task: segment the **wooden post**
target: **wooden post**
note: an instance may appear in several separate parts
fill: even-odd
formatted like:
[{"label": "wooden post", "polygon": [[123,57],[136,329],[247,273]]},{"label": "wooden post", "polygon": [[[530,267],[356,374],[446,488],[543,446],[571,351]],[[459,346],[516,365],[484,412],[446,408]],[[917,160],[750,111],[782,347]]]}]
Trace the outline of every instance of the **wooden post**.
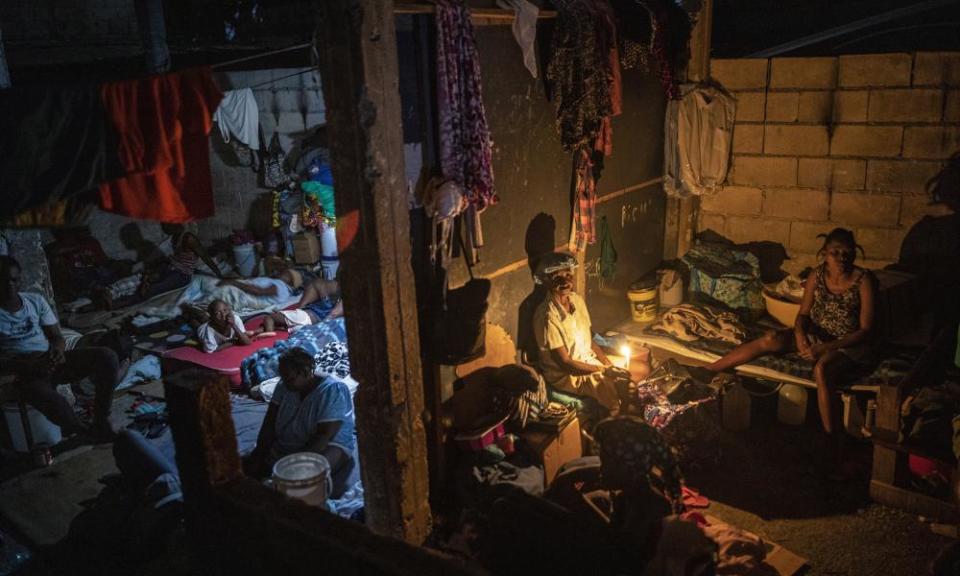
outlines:
[{"label": "wooden post", "polygon": [[415,544],[421,543],[430,531],[431,521],[423,411],[424,407],[416,301],[411,260],[410,228],[404,173],[396,42],[392,0],[319,0],[315,3],[319,16],[317,41],[332,161],[341,264],[341,279],[352,372],[360,384],[355,400],[358,439],[368,525],[378,533],[398,537]]},{"label": "wooden post", "polygon": [[[667,209],[664,248],[664,258],[678,258],[688,251],[697,232],[697,222],[699,215],[699,197],[681,199],[667,198]],[[686,69],[686,77],[688,82],[699,82],[708,78],[711,41],[713,0],[703,0],[696,25],[692,32],[690,42],[690,56]]]}]

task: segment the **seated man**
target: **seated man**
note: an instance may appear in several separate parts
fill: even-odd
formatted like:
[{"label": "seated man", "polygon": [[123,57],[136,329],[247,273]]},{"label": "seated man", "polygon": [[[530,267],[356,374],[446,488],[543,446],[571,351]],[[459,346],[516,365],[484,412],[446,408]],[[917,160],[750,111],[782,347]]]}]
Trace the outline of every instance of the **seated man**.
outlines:
[{"label": "seated man", "polygon": [[[118,383],[118,358],[115,352],[106,347],[91,347],[65,351],[65,340],[61,333],[57,317],[43,296],[35,293],[19,292],[21,269],[19,263],[11,256],[0,256],[0,365],[3,371],[17,375],[16,385],[27,401],[61,429],[64,435],[87,432],[98,438],[109,438],[112,434],[109,418],[113,392]],[[56,391],[56,385],[80,380],[88,376],[95,385],[94,419],[92,429],[82,423],[64,397]]]},{"label": "seated man", "polygon": [[[573,291],[573,271],[578,264],[572,255],[560,253],[550,253],[540,258],[535,275],[535,281],[547,286],[547,295],[534,314],[533,328],[539,351],[539,364],[546,383],[561,392],[594,398],[607,410],[614,411],[619,408],[620,399],[615,384],[615,371],[611,362],[603,351],[592,339],[591,322],[585,301]],[[649,374],[649,364],[639,360],[632,363],[630,369],[631,381],[637,381]]]},{"label": "seated man", "polygon": [[354,411],[349,389],[345,383],[332,377],[321,377],[314,374],[314,358],[302,349],[294,348],[285,353],[279,360],[280,382],[276,388],[259,434],[256,446],[247,463],[247,469],[255,475],[264,476],[268,474],[276,460],[289,454],[306,451],[321,454],[328,460],[331,468],[332,487],[331,498],[338,498],[347,490],[346,484],[355,464],[353,458],[356,445],[354,434]]}]

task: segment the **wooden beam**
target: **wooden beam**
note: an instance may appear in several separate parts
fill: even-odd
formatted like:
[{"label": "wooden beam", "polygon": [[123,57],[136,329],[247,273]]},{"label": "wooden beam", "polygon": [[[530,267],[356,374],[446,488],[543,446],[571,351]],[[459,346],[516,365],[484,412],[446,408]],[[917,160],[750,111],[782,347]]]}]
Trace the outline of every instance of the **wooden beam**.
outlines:
[{"label": "wooden beam", "polygon": [[411,246],[404,166],[393,0],[319,0],[315,3],[319,16],[317,38],[333,170],[341,265],[341,279],[353,375],[360,384],[355,401],[360,460],[365,492],[368,525],[377,533],[398,537],[415,544],[421,543],[430,532],[431,522],[423,410],[424,406],[418,327],[418,314],[411,262]]}]

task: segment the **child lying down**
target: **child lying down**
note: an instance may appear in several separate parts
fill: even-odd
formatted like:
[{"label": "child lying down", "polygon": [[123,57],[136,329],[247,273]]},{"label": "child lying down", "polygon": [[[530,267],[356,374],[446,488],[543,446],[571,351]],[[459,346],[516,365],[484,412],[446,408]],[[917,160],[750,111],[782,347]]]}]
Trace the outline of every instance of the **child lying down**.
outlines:
[{"label": "child lying down", "polygon": [[209,320],[198,327],[197,332],[203,351],[207,353],[212,353],[236,344],[243,345],[251,344],[252,339],[263,331],[247,331],[239,315],[234,312],[224,300],[215,299],[209,305],[207,309]]},{"label": "child lying down", "polygon": [[343,315],[343,306],[340,297],[338,284],[335,280],[315,279],[305,287],[305,291],[297,305],[297,309],[277,311],[270,314],[265,319],[263,325],[265,332],[271,332],[280,329],[292,332],[304,326],[315,324],[321,321],[336,318]]}]

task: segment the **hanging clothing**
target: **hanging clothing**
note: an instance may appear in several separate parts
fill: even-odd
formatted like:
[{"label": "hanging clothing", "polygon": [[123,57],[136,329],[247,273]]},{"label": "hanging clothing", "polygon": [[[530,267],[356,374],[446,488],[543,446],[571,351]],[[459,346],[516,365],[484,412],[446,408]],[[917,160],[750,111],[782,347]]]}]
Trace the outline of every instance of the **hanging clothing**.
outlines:
[{"label": "hanging clothing", "polygon": [[527,0],[497,0],[497,5],[501,8],[514,11],[515,16],[512,26],[512,31],[515,38],[522,51],[524,64],[534,78],[538,78],[538,72],[535,48],[536,30],[539,13],[539,8]]},{"label": "hanging clothing", "polygon": [[441,147],[440,160],[444,177],[453,179],[462,185],[469,201],[481,211],[498,200],[495,190],[492,163],[492,144],[482,98],[479,56],[477,52],[469,10],[461,4],[445,0],[439,0],[436,5],[437,51],[437,89]]},{"label": "hanging clothing", "polygon": [[100,204],[103,210],[142,219],[150,219],[165,222],[186,222],[211,216],[215,213],[210,173],[208,135],[212,125],[211,117],[223,95],[214,82],[209,68],[197,68],[176,73],[154,76],[139,80],[108,83],[101,86],[101,96],[110,117],[121,135],[120,154],[127,176],[100,185]]},{"label": "hanging clothing", "polygon": [[224,142],[230,142],[231,135],[252,150],[259,150],[259,109],[252,90],[248,88],[223,92],[223,97],[212,118],[217,124]]},{"label": "hanging clothing", "polygon": [[671,100],[668,104],[665,122],[665,165],[664,186],[668,195],[681,198],[693,195],[713,195],[722,188],[728,172],[736,107],[735,101],[729,94],[713,86],[700,85],[686,87],[680,100]]},{"label": "hanging clothing", "polygon": [[592,149],[602,128],[603,119],[614,112],[610,89],[611,83],[609,64],[609,54],[604,51],[605,46],[598,36],[598,25],[589,4],[594,0],[557,0],[558,17],[551,48],[552,55],[547,68],[547,79],[556,109],[557,122],[562,148],[567,151],[574,151],[584,147]]},{"label": "hanging clothing", "polygon": [[0,221],[8,222],[24,211],[61,200],[66,200],[96,188],[101,182],[122,176],[124,171],[117,153],[117,134],[106,113],[94,85],[64,87],[17,87],[0,90],[0,198]]},{"label": "hanging clothing", "polygon": [[595,223],[596,201],[596,186],[598,179],[591,153],[584,149],[575,152],[574,160],[575,180],[575,193],[574,220],[571,229],[571,240],[569,244],[569,250],[577,252],[585,249],[587,244],[594,244],[596,239]]}]

